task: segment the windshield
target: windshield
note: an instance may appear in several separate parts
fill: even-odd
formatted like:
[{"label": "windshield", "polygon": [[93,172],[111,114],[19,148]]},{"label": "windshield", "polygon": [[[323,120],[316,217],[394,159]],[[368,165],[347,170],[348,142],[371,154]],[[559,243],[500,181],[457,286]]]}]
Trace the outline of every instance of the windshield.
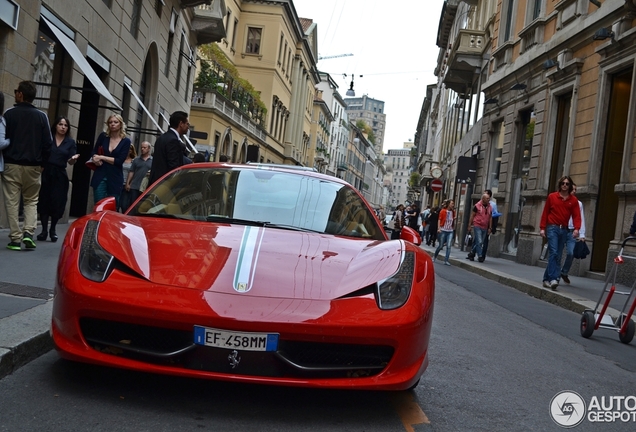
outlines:
[{"label": "windshield", "polygon": [[191,168],[178,171],[152,187],[128,214],[135,216],[152,216],[194,220],[204,222],[223,222],[261,225],[286,229],[308,230],[322,233],[384,240],[383,230],[378,226],[375,218],[359,195],[349,186],[299,174],[257,169],[241,170],[226,168]]}]

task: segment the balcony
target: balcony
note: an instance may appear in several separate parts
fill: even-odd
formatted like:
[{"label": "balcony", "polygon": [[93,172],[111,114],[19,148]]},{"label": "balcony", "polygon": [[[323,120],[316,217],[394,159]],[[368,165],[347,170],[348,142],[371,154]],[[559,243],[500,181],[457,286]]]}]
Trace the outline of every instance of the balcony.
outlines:
[{"label": "balcony", "polygon": [[451,47],[447,62],[448,64],[444,78],[444,85],[459,94],[467,94],[478,75],[482,65],[483,57],[483,52],[487,43],[485,31],[464,29],[459,31]]},{"label": "balcony", "polygon": [[200,1],[181,1],[182,7],[194,6],[194,16],[192,22],[192,30],[197,34],[197,43],[200,45],[220,41],[226,37],[226,29],[224,28],[223,21],[226,14],[226,9],[225,0],[212,0],[212,4],[200,4],[206,2]]},{"label": "balcony", "polygon": [[229,101],[218,92],[214,90],[208,90],[195,88],[192,97],[192,108],[204,110],[210,110],[218,113],[230,119],[258,138],[263,142],[267,142],[267,135],[260,124],[256,122],[254,118],[244,111],[238,108],[236,103]]}]

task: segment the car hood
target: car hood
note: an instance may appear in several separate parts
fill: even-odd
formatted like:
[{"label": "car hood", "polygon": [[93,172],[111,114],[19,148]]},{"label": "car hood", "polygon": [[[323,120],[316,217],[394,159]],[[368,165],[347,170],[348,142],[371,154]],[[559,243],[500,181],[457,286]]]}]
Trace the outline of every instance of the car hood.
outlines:
[{"label": "car hood", "polygon": [[333,299],[347,294],[390,276],[399,268],[404,243],[400,241],[383,241],[347,238],[330,235],[273,228],[165,219],[150,217],[132,217],[108,211],[101,220],[98,235],[99,244],[119,261],[152,283],[230,294],[248,294],[253,296],[301,299]]}]

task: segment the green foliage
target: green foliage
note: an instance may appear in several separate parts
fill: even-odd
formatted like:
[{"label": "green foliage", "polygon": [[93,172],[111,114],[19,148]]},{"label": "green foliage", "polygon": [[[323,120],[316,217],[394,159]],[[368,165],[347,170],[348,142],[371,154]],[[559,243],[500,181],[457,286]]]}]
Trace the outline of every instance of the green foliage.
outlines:
[{"label": "green foliage", "polygon": [[376,138],[372,128],[365,121],[359,118],[356,122],[356,127],[361,130],[361,131],[367,135],[367,139],[370,143],[375,144],[375,142]]},{"label": "green foliage", "polygon": [[267,109],[260,97],[260,92],[253,87],[250,82],[240,77],[239,72],[222,51],[215,43],[198,46],[198,48],[201,59],[201,64],[199,73],[194,83],[196,88],[216,91],[237,104],[237,106],[261,124],[266,113]]},{"label": "green foliage", "polygon": [[414,188],[418,188],[420,184],[421,177],[419,173],[417,172],[412,172],[409,179],[409,187]]}]

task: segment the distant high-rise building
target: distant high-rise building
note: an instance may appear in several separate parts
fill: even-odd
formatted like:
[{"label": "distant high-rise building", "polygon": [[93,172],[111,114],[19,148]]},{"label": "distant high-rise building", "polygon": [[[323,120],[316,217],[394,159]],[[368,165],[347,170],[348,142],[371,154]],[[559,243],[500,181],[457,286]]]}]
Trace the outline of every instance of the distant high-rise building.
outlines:
[{"label": "distant high-rise building", "polygon": [[358,120],[362,120],[371,127],[374,135],[374,146],[377,154],[382,154],[384,135],[386,123],[386,116],[384,112],[384,101],[373,99],[363,94],[363,97],[353,98],[345,98],[344,100],[347,105],[346,110],[350,121],[356,124]]},{"label": "distant high-rise building", "polygon": [[384,156],[384,164],[389,175],[385,177],[385,186],[389,188],[390,194],[389,198],[391,206],[395,206],[399,204],[403,204],[406,199],[409,188],[408,184],[411,170],[411,153],[410,149],[389,149]]}]

